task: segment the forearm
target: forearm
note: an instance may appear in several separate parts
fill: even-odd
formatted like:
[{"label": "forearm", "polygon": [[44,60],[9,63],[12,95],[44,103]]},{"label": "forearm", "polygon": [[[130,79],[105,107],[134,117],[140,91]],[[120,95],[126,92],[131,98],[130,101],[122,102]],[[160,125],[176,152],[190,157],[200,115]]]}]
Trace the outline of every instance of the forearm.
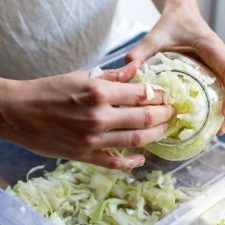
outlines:
[{"label": "forearm", "polygon": [[189,4],[194,5],[192,4],[196,5],[196,0],[187,0],[189,1],[183,0],[152,0],[155,5],[160,12],[162,13],[166,8],[168,9],[172,9],[180,7],[183,5]]},{"label": "forearm", "polygon": [[[20,85],[21,81],[14,80],[2,78],[0,78],[0,139],[3,139],[8,140],[9,137],[11,132],[12,128],[14,125],[10,119],[8,117],[8,113],[11,105],[14,105],[16,109],[17,107],[18,102],[16,102],[16,99],[18,99],[22,91],[20,87]],[[14,113],[13,111],[11,116],[14,117]]]}]

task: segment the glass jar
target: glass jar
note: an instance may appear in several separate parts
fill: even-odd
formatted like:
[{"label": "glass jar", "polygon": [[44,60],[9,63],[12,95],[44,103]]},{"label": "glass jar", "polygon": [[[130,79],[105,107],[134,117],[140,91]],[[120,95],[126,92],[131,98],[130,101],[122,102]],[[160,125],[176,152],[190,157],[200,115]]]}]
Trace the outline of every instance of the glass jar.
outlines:
[{"label": "glass jar", "polygon": [[[221,84],[212,71],[207,68],[206,66],[192,58],[185,55],[171,52],[167,52],[160,55],[158,54],[148,60],[142,68],[142,73],[146,68],[146,64],[149,69],[155,70],[154,73],[158,76],[163,73],[169,72],[167,76],[182,76],[183,82],[190,82],[186,85],[192,85],[200,90],[199,93],[201,92],[201,97],[198,101],[199,106],[201,105],[200,109],[195,116],[195,120],[199,127],[194,131],[191,129],[186,129],[184,133],[181,128],[179,135],[183,138],[173,138],[174,134],[170,136],[165,136],[157,142],[151,143],[144,146],[144,149],[162,158],[173,161],[185,160],[197,155],[205,149],[211,140],[217,133],[223,121],[222,111],[223,95],[223,89]],[[171,121],[169,121],[169,130],[173,129],[173,125]],[[163,87],[165,92],[167,85],[165,82]],[[177,92],[175,97],[178,97],[179,92]],[[146,83],[146,80],[142,81],[140,82]],[[168,103],[174,105],[169,100]],[[180,84],[174,83],[175,86]],[[192,118],[189,118],[192,123]],[[185,97],[181,95],[183,99]],[[194,91],[192,94],[195,95]],[[171,60],[173,61],[171,65]]]}]

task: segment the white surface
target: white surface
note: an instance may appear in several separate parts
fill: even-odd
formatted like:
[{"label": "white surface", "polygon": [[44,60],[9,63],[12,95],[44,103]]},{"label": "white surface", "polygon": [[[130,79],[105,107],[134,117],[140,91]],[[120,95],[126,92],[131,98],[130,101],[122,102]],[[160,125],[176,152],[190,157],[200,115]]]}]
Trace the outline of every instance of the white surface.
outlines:
[{"label": "white surface", "polygon": [[[126,10],[122,7],[117,7],[118,0],[56,0],[22,0],[18,1],[14,0],[1,0],[0,5],[0,72],[2,77],[18,79],[28,79],[69,72],[95,61],[102,57],[114,48],[129,40],[139,33],[148,29],[130,20],[126,20],[124,10],[128,13],[135,15],[135,11],[132,12],[128,11],[130,3],[127,0]],[[151,3],[149,3],[149,9],[151,12]],[[136,1],[136,5],[141,5],[138,1]]]},{"label": "white surface", "polygon": [[156,8],[155,7],[151,0],[120,0],[121,9],[123,10],[123,15],[128,18],[134,20],[138,21],[142,23],[150,29],[153,26],[160,16],[160,14]]},{"label": "white surface", "polygon": [[[148,31],[156,22],[160,15],[150,0],[120,0],[118,7],[116,7],[118,0],[66,0],[62,1],[58,0],[22,0],[18,1],[14,0],[1,0],[0,5],[0,76],[15,79],[28,79],[55,74],[64,73],[75,70],[87,64],[95,62],[114,48],[123,43],[142,31]],[[208,0],[200,0],[205,8],[205,15],[208,15],[209,7]],[[138,21],[139,23],[133,22]]]}]

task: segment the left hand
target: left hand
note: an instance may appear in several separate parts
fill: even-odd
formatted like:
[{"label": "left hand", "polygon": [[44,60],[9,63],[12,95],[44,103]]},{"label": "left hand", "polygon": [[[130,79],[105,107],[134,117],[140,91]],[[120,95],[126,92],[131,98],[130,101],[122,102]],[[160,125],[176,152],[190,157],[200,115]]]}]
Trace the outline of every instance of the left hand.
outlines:
[{"label": "left hand", "polygon": [[[197,4],[195,0],[181,1],[172,1],[168,0],[166,3],[160,19],[154,27],[137,46],[130,51],[126,57],[127,62],[139,59],[143,61],[160,51],[192,52],[199,56],[203,62],[209,66],[221,80],[225,87],[225,46],[223,42],[211,28],[209,27],[200,14]],[[225,122],[218,133],[220,135],[225,134]],[[223,105],[223,114],[225,117],[225,102]]]},{"label": "left hand", "polygon": [[102,71],[102,75],[96,79],[90,79],[88,71],[75,71],[70,73],[24,81],[12,80],[0,78],[0,103],[1,107],[0,114],[0,138],[24,147],[29,150],[44,156],[87,162],[108,168],[129,170],[143,165],[145,161],[145,157],[140,154],[132,153],[128,156],[121,156],[109,154],[105,149],[117,147],[128,147],[136,148],[160,139],[167,128],[167,121],[173,116],[174,112],[173,108],[168,105],[161,105],[163,101],[163,92],[159,90],[155,90],[155,98],[148,101],[146,93],[146,88],[144,84],[135,84],[127,83],[135,74],[140,62],[135,61],[122,68],[114,70]]}]

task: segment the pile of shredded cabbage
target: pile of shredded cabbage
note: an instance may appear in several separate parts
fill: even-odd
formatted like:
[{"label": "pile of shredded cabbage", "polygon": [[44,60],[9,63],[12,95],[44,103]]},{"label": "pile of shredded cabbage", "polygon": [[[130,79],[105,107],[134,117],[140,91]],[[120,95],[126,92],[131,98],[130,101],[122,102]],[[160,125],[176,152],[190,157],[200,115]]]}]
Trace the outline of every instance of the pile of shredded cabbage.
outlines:
[{"label": "pile of shredded cabbage", "polygon": [[79,162],[70,161],[64,164],[59,164],[53,172],[46,172],[44,176],[31,179],[26,182],[20,181],[13,188],[8,187],[6,191],[12,195],[17,197],[27,205],[33,208],[56,225],[84,225],[88,224],[103,225],[149,225],[154,224],[163,217],[178,207],[180,203],[188,199],[187,195],[180,190],[174,187],[174,181],[170,174],[163,175],[161,171],[155,171],[145,175],[145,181],[139,181],[129,172],[124,172],[116,170],[111,170]]},{"label": "pile of shredded cabbage", "polygon": [[[190,141],[184,142],[185,144],[174,146],[166,146],[159,143],[154,143],[146,145],[144,148],[161,157],[170,160],[184,160],[192,157],[200,153],[205,148],[206,144],[218,130],[223,119],[221,112],[221,107],[222,103],[217,94],[213,89],[211,85],[215,83],[215,78],[202,74],[199,69],[190,65],[187,58],[181,59],[171,59],[160,53],[156,54],[160,61],[158,65],[149,65],[145,64],[143,69],[138,71],[135,78],[137,82],[144,83],[146,86],[147,96],[149,100],[154,98],[154,89],[160,89],[164,91],[164,103],[169,103],[175,108],[176,114],[168,123],[168,129],[162,139],[162,141],[173,142],[173,143],[190,139]],[[210,103],[210,108],[208,107],[207,96]],[[186,75],[184,74],[189,74],[196,79]],[[201,82],[202,86],[196,81],[197,80]],[[201,130],[201,131],[196,137],[195,135]],[[206,91],[207,95],[204,92],[203,87]],[[207,120],[207,115],[209,112],[209,117]]]}]

